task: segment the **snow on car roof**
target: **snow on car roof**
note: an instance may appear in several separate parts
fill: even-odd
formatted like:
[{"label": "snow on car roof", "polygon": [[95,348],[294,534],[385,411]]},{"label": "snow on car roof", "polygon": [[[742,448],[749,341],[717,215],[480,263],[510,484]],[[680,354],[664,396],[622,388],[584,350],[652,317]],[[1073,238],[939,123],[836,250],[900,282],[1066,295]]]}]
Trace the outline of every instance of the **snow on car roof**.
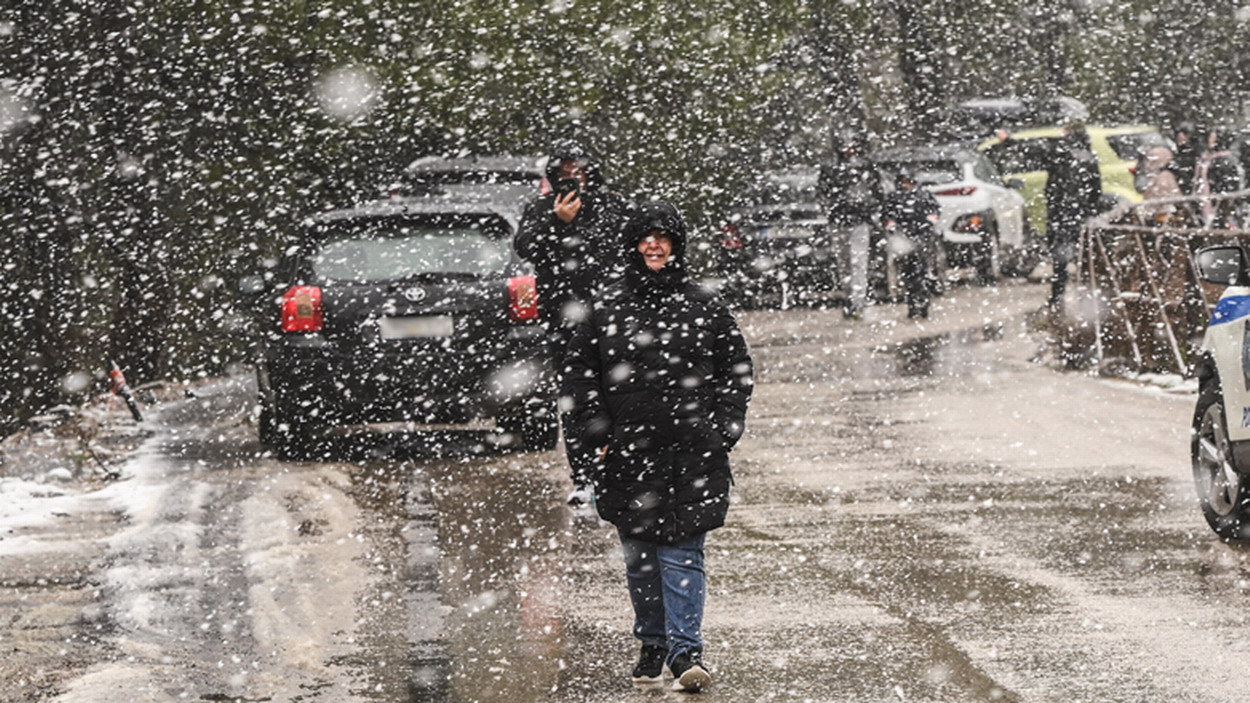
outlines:
[{"label": "snow on car roof", "polygon": [[407,172],[414,174],[475,174],[498,173],[525,175],[539,178],[543,178],[546,156],[513,156],[509,155],[471,156],[448,158],[437,156],[422,157],[412,162],[407,168]]},{"label": "snow on car roof", "polygon": [[309,223],[325,223],[357,218],[415,214],[492,215],[504,219],[514,231],[518,228],[522,207],[514,203],[493,201],[439,194],[414,197],[397,197],[374,201],[349,208],[342,208],[320,213],[309,219]]},{"label": "snow on car roof", "polygon": [[970,161],[976,158],[975,152],[967,147],[956,145],[922,146],[911,146],[897,147],[876,152],[869,156],[870,160],[879,163],[884,162],[946,160]]}]

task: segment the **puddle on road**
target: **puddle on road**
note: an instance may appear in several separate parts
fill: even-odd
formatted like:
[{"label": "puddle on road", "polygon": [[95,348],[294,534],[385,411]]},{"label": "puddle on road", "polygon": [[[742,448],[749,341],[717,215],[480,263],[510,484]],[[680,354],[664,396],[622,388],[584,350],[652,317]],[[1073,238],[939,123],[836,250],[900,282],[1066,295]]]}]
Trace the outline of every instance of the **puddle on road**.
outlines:
[{"label": "puddle on road", "polygon": [[1001,368],[1002,363],[996,355],[995,343],[1004,339],[1008,332],[1001,322],[983,326],[874,346],[844,347],[812,345],[805,354],[789,346],[764,346],[753,349],[760,383],[812,383],[817,382],[878,380],[882,381],[919,379],[935,377],[959,378],[992,373]]},{"label": "puddle on road", "polygon": [[997,361],[985,351],[985,345],[1003,339],[1004,327],[1000,323],[941,335],[917,338],[874,350],[879,364],[876,369],[882,376],[910,377],[925,376],[961,376],[992,371]]},{"label": "puddle on road", "polygon": [[331,663],[348,669],[361,682],[357,693],[360,700],[392,702],[403,701],[447,701],[451,656],[443,637],[444,619],[439,593],[439,560],[436,515],[430,503],[424,471],[410,462],[379,462],[359,465],[351,471],[353,497],[369,517],[358,530],[366,545],[364,558],[376,575],[358,597],[359,627],[359,651]]},{"label": "puddle on road", "polygon": [[[543,699],[560,669],[563,629],[559,608],[564,562],[559,539],[569,529],[570,517],[544,464],[557,458],[555,454],[504,454],[484,457],[474,455],[483,449],[481,432],[450,438],[465,455],[458,458],[370,462],[353,471],[354,493],[360,506],[376,516],[377,530],[386,534],[370,535],[369,560],[384,573],[362,599],[362,652],[337,664],[352,668],[363,680],[362,699],[384,701],[534,701]],[[389,449],[397,455],[448,455],[447,436],[408,436]]]},{"label": "puddle on road", "polygon": [[571,528],[571,517],[554,482],[542,470],[544,458],[556,454],[517,454],[498,458],[435,462],[426,466],[431,502],[437,517],[438,546],[440,550],[439,588],[446,615],[447,648],[451,658],[450,684],[452,700],[517,702],[543,699],[560,665],[564,637],[560,606],[565,566],[561,537]]}]

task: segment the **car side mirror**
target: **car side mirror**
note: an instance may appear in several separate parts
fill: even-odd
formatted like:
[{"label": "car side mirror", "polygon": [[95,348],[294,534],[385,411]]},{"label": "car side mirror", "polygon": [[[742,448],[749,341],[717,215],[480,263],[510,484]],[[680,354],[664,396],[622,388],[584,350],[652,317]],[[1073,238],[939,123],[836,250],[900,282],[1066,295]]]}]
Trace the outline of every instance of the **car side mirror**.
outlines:
[{"label": "car side mirror", "polygon": [[1007,187],[1014,190],[1023,190],[1025,186],[1025,182],[1021,179],[1017,178],[1011,178],[1006,181]]},{"label": "car side mirror", "polygon": [[1245,254],[1241,247],[1235,246],[1216,246],[1202,249],[1196,253],[1195,261],[1200,279],[1209,283],[1221,285],[1245,285],[1250,284],[1250,276],[1247,275]]}]

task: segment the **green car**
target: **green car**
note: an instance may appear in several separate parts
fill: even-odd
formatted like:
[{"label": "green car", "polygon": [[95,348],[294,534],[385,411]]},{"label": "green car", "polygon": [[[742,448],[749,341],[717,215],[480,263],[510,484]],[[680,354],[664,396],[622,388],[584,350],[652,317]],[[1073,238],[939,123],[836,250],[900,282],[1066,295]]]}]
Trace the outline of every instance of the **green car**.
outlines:
[{"label": "green car", "polygon": [[[1172,145],[1155,127],[1146,125],[1086,126],[1094,153],[1099,161],[1103,192],[1103,209],[1108,210],[1126,202],[1140,202],[1143,198],[1134,185],[1134,173],[1138,157],[1147,147]],[[1036,148],[1039,140],[1055,141],[1062,136],[1063,129],[1059,127],[1025,129],[1011,133],[1010,140],[1004,142],[994,138],[986,140],[978,146],[996,165],[1005,178],[1021,180],[1024,185],[1020,191],[1025,200],[1026,218],[1032,229],[1039,235],[1046,231],[1046,210],[1045,187],[1048,175],[1035,154],[1049,150]]]}]

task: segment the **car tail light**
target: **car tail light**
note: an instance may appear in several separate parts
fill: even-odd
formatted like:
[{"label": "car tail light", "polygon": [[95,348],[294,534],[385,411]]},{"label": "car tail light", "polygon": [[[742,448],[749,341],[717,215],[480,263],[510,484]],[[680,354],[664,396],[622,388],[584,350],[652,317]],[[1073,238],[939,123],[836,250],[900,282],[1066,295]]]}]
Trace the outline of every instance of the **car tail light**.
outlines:
[{"label": "car tail light", "polygon": [[932,191],[935,196],[969,196],[975,193],[977,189],[976,186],[965,186]]},{"label": "car tail light", "polygon": [[985,222],[984,217],[980,214],[967,214],[958,218],[952,225],[953,230],[957,232],[979,232],[983,230]]},{"label": "car tail light", "polygon": [[721,234],[720,243],[723,248],[728,249],[741,249],[744,245],[736,227],[731,224],[726,224],[721,229]]},{"label": "car tail light", "polygon": [[537,293],[536,280],[534,276],[519,276],[508,279],[508,308],[509,318],[515,322],[527,322],[537,320],[539,316],[539,310],[537,304]]},{"label": "car tail light", "polygon": [[1136,164],[1135,164],[1128,166],[1128,172],[1132,175],[1136,175],[1138,169]]},{"label": "car tail light", "polygon": [[320,288],[315,286],[293,286],[284,293],[281,302],[281,324],[283,332],[318,332],[322,330],[323,320],[322,292]]}]

